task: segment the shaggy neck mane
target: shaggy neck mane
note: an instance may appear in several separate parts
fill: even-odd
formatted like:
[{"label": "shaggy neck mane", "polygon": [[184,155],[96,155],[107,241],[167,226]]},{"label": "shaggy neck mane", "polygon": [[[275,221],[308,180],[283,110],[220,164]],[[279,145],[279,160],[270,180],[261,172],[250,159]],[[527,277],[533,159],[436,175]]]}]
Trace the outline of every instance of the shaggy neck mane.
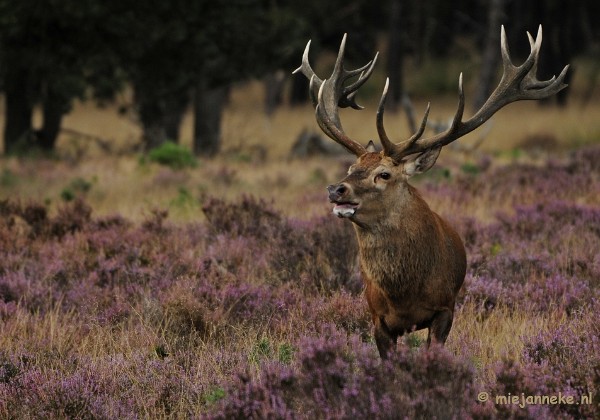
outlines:
[{"label": "shaggy neck mane", "polygon": [[398,293],[404,293],[410,289],[419,288],[423,282],[428,276],[437,259],[438,252],[434,245],[439,234],[437,216],[430,212],[429,208],[416,189],[410,186],[402,192],[412,197],[399,195],[397,206],[390,210],[387,216],[377,225],[366,228],[355,225],[361,259],[361,267],[365,275],[373,281],[388,289],[393,290]]}]

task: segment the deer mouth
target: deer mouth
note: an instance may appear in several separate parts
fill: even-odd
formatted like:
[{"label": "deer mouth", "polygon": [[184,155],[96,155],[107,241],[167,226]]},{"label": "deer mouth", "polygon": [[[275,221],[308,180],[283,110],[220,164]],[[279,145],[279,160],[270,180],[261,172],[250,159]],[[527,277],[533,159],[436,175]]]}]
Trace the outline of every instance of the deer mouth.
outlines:
[{"label": "deer mouth", "polygon": [[342,218],[347,218],[353,216],[358,208],[360,204],[349,202],[335,202],[334,201],[335,205],[333,209],[333,212],[337,217]]}]

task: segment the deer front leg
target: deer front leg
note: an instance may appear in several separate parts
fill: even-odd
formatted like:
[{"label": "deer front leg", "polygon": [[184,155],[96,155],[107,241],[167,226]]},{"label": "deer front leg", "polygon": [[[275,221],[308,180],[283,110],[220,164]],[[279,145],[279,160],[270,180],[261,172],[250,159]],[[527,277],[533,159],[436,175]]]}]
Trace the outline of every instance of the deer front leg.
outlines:
[{"label": "deer front leg", "polygon": [[374,322],[375,326],[374,331],[374,336],[377,348],[381,358],[383,359],[387,359],[389,352],[394,349],[397,343],[397,339],[398,335],[392,333],[389,329],[384,320],[383,316],[379,316],[381,317],[374,318]]},{"label": "deer front leg", "polygon": [[435,314],[431,324],[428,330],[427,346],[430,347],[432,339],[432,335],[433,337],[434,341],[443,345],[445,342],[451,329],[453,320],[453,311],[446,309]]}]

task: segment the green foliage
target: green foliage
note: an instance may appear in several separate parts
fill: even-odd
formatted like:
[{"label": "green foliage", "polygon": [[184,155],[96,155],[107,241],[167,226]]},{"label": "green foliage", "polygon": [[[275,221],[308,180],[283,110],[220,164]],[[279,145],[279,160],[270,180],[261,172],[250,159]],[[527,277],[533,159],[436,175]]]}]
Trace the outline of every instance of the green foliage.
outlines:
[{"label": "green foliage", "polygon": [[166,349],[164,345],[157,345],[154,349],[156,356],[160,359],[164,359],[169,356],[169,352]]},{"label": "green foliage", "polygon": [[517,160],[523,156],[523,152],[522,150],[518,148],[515,148],[510,151],[510,156],[513,160]]},{"label": "green foliage", "polygon": [[262,362],[271,359],[275,359],[279,362],[285,364],[290,364],[292,361],[296,350],[293,345],[287,342],[283,342],[276,346],[267,337],[263,337],[255,343],[249,356],[249,361],[257,366]]},{"label": "green foliage", "polygon": [[493,256],[497,256],[503,249],[502,245],[499,243],[494,243],[490,248],[490,254]]},{"label": "green foliage", "polygon": [[69,202],[67,201],[71,201],[75,199],[75,193],[71,190],[67,188],[66,188],[62,190],[60,195],[63,200]]},{"label": "green foliage", "polygon": [[164,142],[162,145],[151,150],[148,155],[149,160],[172,168],[173,169],[177,169],[192,168],[197,166],[197,161],[191,151],[184,147],[172,142]]},{"label": "green foliage", "polygon": [[471,175],[475,175],[479,174],[481,170],[479,166],[470,162],[465,162],[465,163],[461,165],[461,171],[466,174]]},{"label": "green foliage", "polygon": [[291,362],[295,353],[295,349],[291,344],[287,343],[281,343],[278,348],[278,354],[277,358],[279,362],[286,364],[292,363]]},{"label": "green foliage", "polygon": [[273,355],[273,348],[270,341],[267,337],[263,337],[255,343],[249,356],[249,360],[251,363],[258,364],[263,360],[271,358]]},{"label": "green foliage", "polygon": [[15,185],[17,181],[17,178],[11,170],[7,168],[4,168],[0,174],[0,186],[5,187],[10,187]]},{"label": "green foliage", "polygon": [[[103,3],[67,0],[40,3],[34,0],[3,0],[0,4],[0,60],[3,64],[0,78],[7,98],[6,113],[5,148],[7,152],[19,152],[19,142],[26,138],[46,150],[51,150],[57,137],[61,116],[71,111],[73,99],[84,99],[89,91],[96,97],[110,98],[123,84],[115,61],[114,48],[108,43],[103,30],[107,17],[107,9]],[[34,138],[28,135],[33,131],[31,120],[34,106],[40,104],[45,115],[39,135]],[[102,93],[96,96],[96,86]]]},{"label": "green foliage", "polygon": [[415,348],[415,349],[420,347],[423,345],[424,341],[418,334],[407,334],[405,338],[405,343],[411,348]]},{"label": "green foliage", "polygon": [[214,404],[215,403],[222,399],[226,396],[226,393],[224,389],[220,387],[215,387],[209,391],[205,394],[204,395],[204,399],[208,405]]},{"label": "green foliage", "polygon": [[14,378],[18,375],[20,370],[18,366],[13,363],[9,361],[5,355],[0,353],[0,384],[8,384]]},{"label": "green foliage", "polygon": [[327,179],[327,175],[323,169],[319,167],[320,168],[316,168],[310,173],[309,182],[316,184],[323,184],[325,183]]},{"label": "green foliage", "polygon": [[170,206],[175,210],[184,213],[190,213],[194,214],[199,208],[199,203],[197,198],[184,186],[180,186],[178,189],[177,196],[170,202]]},{"label": "green foliage", "polygon": [[445,167],[439,166],[435,166],[428,171],[415,177],[415,179],[426,180],[435,182],[435,183],[449,180],[452,176],[450,169]]},{"label": "green foliage", "polygon": [[[348,65],[369,60],[382,33],[386,31],[392,3],[383,1],[379,8],[366,0],[349,2],[343,0],[294,2],[255,0],[233,0],[150,2],[127,0],[116,2],[61,0],[42,2],[35,0],[1,0],[0,7],[0,81],[7,95],[16,100],[7,101],[7,126],[11,126],[10,146],[32,131],[30,117],[36,104],[54,113],[54,124],[60,125],[60,117],[69,111],[75,98],[84,98],[91,93],[97,100],[108,101],[126,85],[134,89],[134,107],[143,126],[146,141],[148,132],[174,139],[177,134],[178,120],[190,101],[189,93],[200,85],[213,90],[279,69],[291,69],[298,65],[301,52],[307,39],[313,39],[311,53],[317,62],[320,51],[337,49],[342,32],[348,32],[357,42],[348,43]],[[414,67],[404,72],[412,93],[425,96],[456,92],[458,72],[471,70],[477,61],[472,52],[482,44],[483,27],[464,24],[476,16],[485,16],[488,8],[486,2],[461,1],[447,2],[438,1],[402,4],[402,14],[405,21],[400,34],[404,43],[402,51],[415,57]],[[569,45],[569,54],[578,54],[588,48],[599,30],[586,21],[579,25],[580,16],[597,16],[599,6],[593,1],[579,7],[557,7],[564,2],[553,1],[551,6],[542,8],[518,6],[519,2],[505,5],[505,15],[516,16],[513,27],[530,29],[534,22],[556,22],[549,37],[557,45]],[[380,83],[371,83],[364,86],[361,95],[378,96]],[[511,42],[518,56],[528,44]],[[591,79],[595,73],[594,61],[587,76]],[[522,37],[521,31],[514,30],[509,36]],[[455,12],[461,19],[446,19]],[[594,139],[583,133],[581,141]],[[56,127],[43,132],[56,134]],[[470,82],[477,82],[471,71]]]},{"label": "green foliage", "polygon": [[63,200],[68,202],[73,200],[78,197],[82,197],[86,195],[91,189],[95,179],[93,179],[90,181],[83,179],[85,178],[77,177],[70,182],[69,185],[62,190],[60,195]]},{"label": "green foliage", "polygon": [[506,158],[514,161],[518,160],[523,157],[523,151],[519,148],[514,148],[509,150],[496,153],[496,156],[502,158]]},{"label": "green foliage", "polygon": [[[144,128],[144,139],[150,145],[159,144],[164,138],[152,139],[150,133],[164,133],[171,138],[177,137],[178,121],[189,102],[189,92],[202,82],[210,88],[226,86],[235,81],[263,74],[268,71],[282,67],[284,62],[296,56],[308,34],[290,37],[290,31],[296,33],[304,27],[299,23],[302,19],[289,8],[261,0],[146,2],[127,0],[111,2],[61,0],[40,3],[34,0],[0,0],[0,62],[4,63],[0,76],[0,82],[16,100],[8,101],[10,134],[6,149],[12,152],[13,144],[33,129],[29,121],[35,105],[40,104],[55,115],[52,123],[60,125],[60,116],[70,111],[74,98],[84,99],[89,91],[100,101],[107,102],[127,84],[133,87],[136,112]],[[48,126],[48,132],[55,138],[57,129]],[[49,141],[48,149],[52,148],[54,141]]]}]

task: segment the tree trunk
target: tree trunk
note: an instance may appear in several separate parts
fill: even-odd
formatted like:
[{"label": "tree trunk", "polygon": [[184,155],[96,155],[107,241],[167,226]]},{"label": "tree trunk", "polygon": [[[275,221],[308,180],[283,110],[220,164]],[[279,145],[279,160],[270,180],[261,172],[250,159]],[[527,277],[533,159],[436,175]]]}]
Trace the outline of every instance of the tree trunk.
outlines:
[{"label": "tree trunk", "polygon": [[221,139],[221,121],[223,110],[228,94],[228,87],[222,87],[212,88],[207,85],[206,81],[200,80],[197,85],[194,94],[194,131],[193,150],[195,154],[211,157],[215,155],[220,151]]},{"label": "tree trunk", "polygon": [[178,143],[180,139],[180,128],[187,108],[189,103],[189,93],[182,91],[169,99],[165,117],[165,130],[167,139],[176,143]]},{"label": "tree trunk", "polygon": [[148,91],[143,85],[134,89],[134,95],[143,129],[143,141],[145,150],[150,150],[159,146],[168,141],[178,142],[179,136],[180,125],[188,103],[188,93],[182,90],[174,90],[170,92],[159,94],[155,92]]},{"label": "tree trunk", "polygon": [[390,5],[389,36],[387,71],[390,81],[389,91],[386,104],[392,111],[396,110],[402,100],[403,92],[403,57],[404,53],[402,33],[402,19],[401,0],[392,0]]},{"label": "tree trunk", "polygon": [[159,146],[167,140],[166,128],[163,120],[164,112],[162,104],[158,95],[154,95],[146,89],[144,85],[136,86],[134,83],[134,101],[138,110],[138,114],[143,130],[142,136],[143,146],[145,150],[150,150]]},{"label": "tree trunk", "polygon": [[308,100],[308,93],[309,89],[308,87],[308,83],[305,77],[301,75],[294,75],[291,80],[292,86],[291,84],[290,99],[290,105],[293,106],[305,104]]},{"label": "tree trunk", "polygon": [[475,110],[480,109],[491,93],[493,88],[498,65],[501,57],[500,52],[500,27],[501,23],[504,19],[504,0],[491,0],[489,4],[487,32],[483,56],[483,60],[476,92],[473,106]]},{"label": "tree trunk", "polygon": [[[541,11],[541,23],[544,29],[544,48],[542,48],[539,59],[539,66],[540,70],[538,76],[540,80],[544,80],[549,79],[562,70],[563,67],[571,61],[572,57],[571,37],[572,35],[571,30],[575,25],[579,25],[579,22],[573,23],[575,19],[575,6],[570,4],[558,2],[544,2]],[[562,107],[566,106],[569,94],[572,89],[563,89],[555,95],[540,102],[542,104],[550,104],[555,103]],[[575,71],[571,67],[566,76],[564,82],[568,85]]]},{"label": "tree trunk", "polygon": [[32,129],[31,123],[33,111],[33,107],[29,98],[28,91],[25,87],[29,85],[28,75],[24,72],[8,70],[5,83],[5,117],[4,142],[4,150],[6,154],[17,153],[22,148],[26,147],[27,136],[31,135]]},{"label": "tree trunk", "polygon": [[51,151],[54,149],[58,135],[60,131],[63,116],[71,109],[70,102],[67,98],[66,100],[60,93],[49,90],[43,102],[43,124],[41,128],[37,133],[37,144],[43,151]]},{"label": "tree trunk", "polygon": [[147,120],[142,122],[143,126],[143,141],[145,150],[151,150],[158,147],[163,144],[167,141],[167,137],[165,124],[157,119],[149,121]]}]

